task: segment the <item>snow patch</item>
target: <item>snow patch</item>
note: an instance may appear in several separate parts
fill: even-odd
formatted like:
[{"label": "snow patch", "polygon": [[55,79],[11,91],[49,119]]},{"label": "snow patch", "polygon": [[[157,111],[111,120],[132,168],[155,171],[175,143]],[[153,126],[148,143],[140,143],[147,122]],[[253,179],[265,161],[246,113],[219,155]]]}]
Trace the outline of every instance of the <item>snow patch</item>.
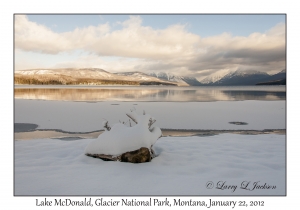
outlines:
[{"label": "snow patch", "polygon": [[228,69],[222,69],[224,70],[220,70],[212,74],[211,74],[202,80],[200,82],[204,84],[208,84],[217,82],[218,81],[228,74],[232,72]]}]

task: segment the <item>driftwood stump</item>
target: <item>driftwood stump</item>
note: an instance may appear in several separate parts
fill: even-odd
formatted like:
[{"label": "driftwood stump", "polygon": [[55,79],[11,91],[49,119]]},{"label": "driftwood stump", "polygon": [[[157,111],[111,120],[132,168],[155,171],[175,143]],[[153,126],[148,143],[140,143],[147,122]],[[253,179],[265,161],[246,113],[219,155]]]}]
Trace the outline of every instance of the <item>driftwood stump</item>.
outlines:
[{"label": "driftwood stump", "polygon": [[124,153],[122,155],[116,156],[101,154],[87,154],[85,155],[90,156],[95,158],[99,158],[105,161],[119,161],[124,162],[139,163],[150,162],[151,160],[151,154],[148,148],[144,147],[140,148],[140,149]]},{"label": "driftwood stump", "polygon": [[143,147],[138,150],[133,151],[124,153],[121,155],[120,160],[122,162],[140,163],[149,162],[151,161],[151,156],[150,152],[148,148]]}]

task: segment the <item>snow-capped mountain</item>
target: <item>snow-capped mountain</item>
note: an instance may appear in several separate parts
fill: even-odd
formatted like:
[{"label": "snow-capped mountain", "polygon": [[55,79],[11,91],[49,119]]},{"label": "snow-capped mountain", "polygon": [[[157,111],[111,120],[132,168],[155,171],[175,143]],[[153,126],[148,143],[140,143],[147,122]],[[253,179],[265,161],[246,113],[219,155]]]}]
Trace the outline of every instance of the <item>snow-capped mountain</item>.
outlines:
[{"label": "snow-capped mountain", "polygon": [[199,82],[201,82],[203,84],[212,84],[218,81],[228,74],[232,72],[233,72],[233,71],[225,69],[226,70],[220,70],[216,72],[211,74]]},{"label": "snow-capped mountain", "polygon": [[286,71],[285,69],[276,74],[272,75],[269,77],[264,81],[258,83],[257,85],[286,85]]},{"label": "snow-capped mountain", "polygon": [[191,86],[198,86],[202,85],[201,82],[200,82],[194,77],[182,76],[181,79],[185,82]]},{"label": "snow-capped mountain", "polygon": [[194,77],[180,76],[176,76],[172,74],[163,72],[156,73],[152,72],[153,73],[148,73],[148,75],[158,78],[162,80],[173,82],[175,82],[179,84],[179,86],[197,86],[202,84]]},{"label": "snow-capped mountain", "polygon": [[149,85],[178,85],[171,82],[164,81],[154,77],[149,76],[145,74],[138,72],[127,73],[122,73],[116,74],[108,72],[102,69],[92,68],[84,68],[80,69],[72,68],[68,68],[64,69],[45,69],[23,70],[15,71],[15,81],[18,83],[26,82],[30,84],[116,84]]},{"label": "snow-capped mountain", "polygon": [[84,68],[80,69],[72,68],[68,68],[64,69],[39,69],[27,70],[23,70],[15,71],[15,75],[16,74],[31,76],[35,76],[42,75],[40,76],[51,75],[62,75],[71,77],[76,78],[88,78],[107,79],[117,79],[116,75],[113,74],[106,71],[102,69],[94,68]]},{"label": "snow-capped mountain", "polygon": [[202,80],[201,79],[201,83],[205,85],[218,86],[233,86],[238,85],[236,86],[243,85],[255,85],[259,83],[272,81],[279,80],[284,80],[286,77],[286,71],[284,70],[274,75],[270,75],[264,72],[256,71],[258,70],[246,71],[237,70],[235,71],[223,70],[215,72]]},{"label": "snow-capped mountain", "polygon": [[276,80],[285,79],[286,77],[286,70],[285,69],[281,71],[276,74],[270,76],[269,80],[271,81]]},{"label": "snow-capped mountain", "polygon": [[157,78],[146,74],[141,72],[122,72],[118,73],[114,73],[116,74],[114,75],[125,76],[129,78],[137,79],[145,81],[162,81]]},{"label": "snow-capped mountain", "polygon": [[41,69],[23,70],[15,71],[15,74],[30,75],[52,75],[59,74],[67,76],[70,76],[78,78],[110,78],[114,77],[114,75],[108,72],[103,70],[104,69],[89,68],[79,69],[67,68],[65,69]]},{"label": "snow-capped mountain", "polygon": [[269,77],[270,77],[270,75],[264,72],[260,72],[255,70],[251,71],[242,71],[237,70],[237,71],[227,73],[223,78],[212,84],[217,85],[254,85],[258,83],[263,81]]}]

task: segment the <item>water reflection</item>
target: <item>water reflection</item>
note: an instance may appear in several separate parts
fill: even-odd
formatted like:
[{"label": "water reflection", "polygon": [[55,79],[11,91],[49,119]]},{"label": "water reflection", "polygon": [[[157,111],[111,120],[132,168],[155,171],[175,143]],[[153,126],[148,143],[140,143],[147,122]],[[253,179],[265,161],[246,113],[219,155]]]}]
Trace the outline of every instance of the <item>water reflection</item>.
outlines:
[{"label": "water reflection", "polygon": [[263,86],[245,87],[148,87],[106,87],[68,88],[61,88],[57,86],[54,88],[31,88],[15,87],[15,99],[57,100],[64,101],[228,101],[251,100],[286,100],[286,93],[285,86],[281,86],[267,87]]},{"label": "water reflection", "polygon": [[231,91],[225,90],[227,91],[223,91],[223,93],[229,96],[230,96],[236,100],[285,100],[286,98],[286,92],[267,91],[239,91],[233,90],[235,91]]}]

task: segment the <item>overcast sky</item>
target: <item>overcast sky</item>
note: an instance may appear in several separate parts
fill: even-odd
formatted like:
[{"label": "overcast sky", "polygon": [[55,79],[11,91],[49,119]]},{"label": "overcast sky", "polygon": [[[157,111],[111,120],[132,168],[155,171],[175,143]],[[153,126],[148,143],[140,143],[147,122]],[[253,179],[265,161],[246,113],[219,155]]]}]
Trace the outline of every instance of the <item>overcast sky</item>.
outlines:
[{"label": "overcast sky", "polygon": [[110,72],[138,71],[147,72],[170,72],[176,75],[191,75],[201,79],[214,72],[228,70],[257,70],[275,74],[285,68],[285,60],[286,56],[285,47],[285,15],[15,15],[15,70],[38,68],[59,68],[72,67],[79,68],[86,67],[101,68]]}]

